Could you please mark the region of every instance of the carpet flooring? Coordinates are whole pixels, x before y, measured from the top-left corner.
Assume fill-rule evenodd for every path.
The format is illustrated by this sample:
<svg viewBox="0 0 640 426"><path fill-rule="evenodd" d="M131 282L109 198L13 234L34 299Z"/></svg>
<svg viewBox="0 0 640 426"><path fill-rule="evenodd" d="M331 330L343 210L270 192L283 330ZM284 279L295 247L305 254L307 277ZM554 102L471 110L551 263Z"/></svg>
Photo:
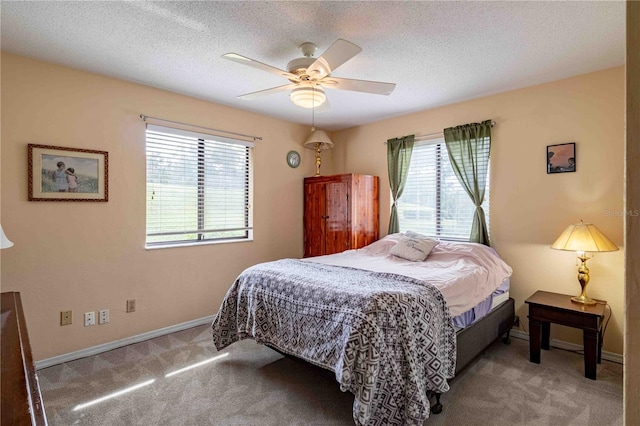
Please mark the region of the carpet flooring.
<svg viewBox="0 0 640 426"><path fill-rule="evenodd" d="M49 424L56 425L352 425L352 394L341 392L331 372L294 359L286 358L268 348L249 340L236 343L219 353L213 346L209 326L200 326L82 359L39 370L38 374ZM510 346L498 341L451 383L451 390L442 397L444 411L427 419L424 426L457 425L564 425L579 426L622 425L622 365L606 361L597 367L598 381L592 381L583 376L583 355L553 348L543 352L541 365L528 362L528 341L513 339Z"/></svg>

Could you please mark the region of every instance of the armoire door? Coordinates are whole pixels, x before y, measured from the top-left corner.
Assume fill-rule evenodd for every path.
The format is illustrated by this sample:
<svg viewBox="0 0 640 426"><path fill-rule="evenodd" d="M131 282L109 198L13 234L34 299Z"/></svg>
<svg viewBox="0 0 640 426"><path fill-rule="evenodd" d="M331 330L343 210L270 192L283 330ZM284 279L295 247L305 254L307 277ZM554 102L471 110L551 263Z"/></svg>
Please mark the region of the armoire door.
<svg viewBox="0 0 640 426"><path fill-rule="evenodd" d="M323 255L325 254L325 228L326 206L326 192L324 183L310 183L305 185L305 200L304 223L304 236L305 240L304 245L305 250L304 257L309 257Z"/></svg>
<svg viewBox="0 0 640 426"><path fill-rule="evenodd" d="M349 191L349 183L339 181L337 182L327 182L325 190L326 196L325 203L326 207L325 220L325 249L323 254L329 254L338 253L343 251L349 249L350 234L349 213L349 201L348 197Z"/></svg>

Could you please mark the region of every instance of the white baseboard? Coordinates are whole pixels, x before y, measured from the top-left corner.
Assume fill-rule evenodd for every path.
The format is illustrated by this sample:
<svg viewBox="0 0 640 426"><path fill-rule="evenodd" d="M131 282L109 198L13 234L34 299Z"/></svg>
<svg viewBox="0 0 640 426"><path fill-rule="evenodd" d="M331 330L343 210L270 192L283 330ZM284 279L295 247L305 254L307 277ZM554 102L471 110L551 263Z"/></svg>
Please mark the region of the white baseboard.
<svg viewBox="0 0 640 426"><path fill-rule="evenodd" d="M184 330L213 322L215 315L205 317L171 326L122 339L50 358L38 361L34 363L37 370L101 353L121 347L140 342L171 333ZM583 346L555 339L550 339L550 346L556 347L560 349L575 351L583 350ZM611 352L603 351L602 358L609 361L623 364L623 355ZM512 337L529 341L529 335L521 330L513 329L509 332Z"/></svg>
<svg viewBox="0 0 640 426"><path fill-rule="evenodd" d="M550 339L550 345L557 348L562 349L573 351L581 351L584 349L582 345L567 342L555 339ZM602 351L602 359L621 364L624 364L624 360L623 355L606 351ZM529 341L529 335L522 330L512 329L510 332L510 336Z"/></svg>
<svg viewBox="0 0 640 426"><path fill-rule="evenodd" d="M49 367L55 365L98 354L121 347L140 342L164 335L206 324L210 324L213 322L215 315L212 315L167 327L122 339L73 352L38 361L34 363L37 370Z"/></svg>

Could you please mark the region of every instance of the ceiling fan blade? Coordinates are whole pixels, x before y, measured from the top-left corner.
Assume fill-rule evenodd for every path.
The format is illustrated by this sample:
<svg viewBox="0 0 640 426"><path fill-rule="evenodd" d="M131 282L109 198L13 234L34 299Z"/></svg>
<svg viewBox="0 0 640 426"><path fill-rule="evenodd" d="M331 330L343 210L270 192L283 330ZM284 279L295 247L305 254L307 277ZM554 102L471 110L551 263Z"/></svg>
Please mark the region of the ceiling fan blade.
<svg viewBox="0 0 640 426"><path fill-rule="evenodd" d="M292 79L299 82L299 78L295 75L286 71L263 63L246 57L235 53L227 53L221 56L226 59L258 69L282 76L288 79Z"/></svg>
<svg viewBox="0 0 640 426"><path fill-rule="evenodd" d="M254 92L238 96L238 98L246 100L250 100L257 99L261 97L273 94L282 91L293 89L299 86L293 83L289 84L272 88Z"/></svg>
<svg viewBox="0 0 640 426"><path fill-rule="evenodd" d="M307 68L307 72L310 77L314 79L320 79L328 75L341 65L362 51L362 48L348 41L342 39L338 39L313 63Z"/></svg>
<svg viewBox="0 0 640 426"><path fill-rule="evenodd" d="M374 81L360 80L330 77L317 82L326 88L355 91L384 95L390 95L396 87L396 83L390 83Z"/></svg>

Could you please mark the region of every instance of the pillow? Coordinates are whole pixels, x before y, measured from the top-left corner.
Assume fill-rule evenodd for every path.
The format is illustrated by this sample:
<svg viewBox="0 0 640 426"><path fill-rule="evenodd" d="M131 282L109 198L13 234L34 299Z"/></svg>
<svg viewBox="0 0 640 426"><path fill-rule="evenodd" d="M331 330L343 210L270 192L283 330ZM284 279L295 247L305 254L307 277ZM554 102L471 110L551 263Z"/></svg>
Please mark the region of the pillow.
<svg viewBox="0 0 640 426"><path fill-rule="evenodd" d="M430 239L432 239L426 235L422 234L409 230L403 234L409 237L415 238Z"/></svg>
<svg viewBox="0 0 640 426"><path fill-rule="evenodd" d="M420 261L424 261L433 248L439 244L439 241L431 238L420 236L421 237L405 235L399 238L399 242L391 249L390 254L415 262Z"/></svg>

